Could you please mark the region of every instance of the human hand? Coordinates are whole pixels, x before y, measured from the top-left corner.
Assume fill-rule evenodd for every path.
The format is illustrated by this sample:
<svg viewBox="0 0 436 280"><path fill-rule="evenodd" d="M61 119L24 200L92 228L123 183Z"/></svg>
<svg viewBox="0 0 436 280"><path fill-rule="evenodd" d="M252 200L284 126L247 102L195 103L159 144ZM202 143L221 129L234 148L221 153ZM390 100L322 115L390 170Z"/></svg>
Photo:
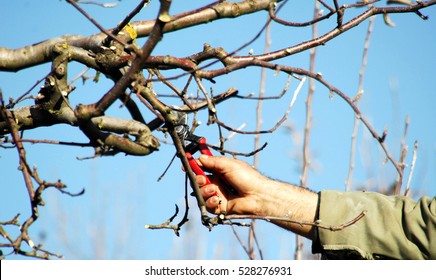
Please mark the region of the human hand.
<svg viewBox="0 0 436 280"><path fill-rule="evenodd" d="M243 161L224 157L220 157L206 156L202 155L199 159L199 165L205 170L212 173L209 177L211 184L206 185L206 178L200 174L195 178L200 187L201 192L206 202L206 207L211 213L218 214L222 211L226 211L227 214L254 214L259 213L259 204L262 194L265 189L264 187L270 179L264 176L252 167Z"/></svg>
<svg viewBox="0 0 436 280"><path fill-rule="evenodd" d="M287 218L300 221L307 221L311 222L315 220L316 211L318 203L318 195L310 190L293 185L267 178L255 169L246 163L242 161L224 157L218 157L201 155L198 162L202 169L212 173L209 177L211 184L207 184L205 176L199 175L196 177L201 193L205 200L207 209L212 213L217 215L224 211L228 214L251 215L255 216ZM284 221L280 222L273 219L271 221L282 227L309 238L313 237L311 225L302 225L299 223L291 223Z"/></svg>

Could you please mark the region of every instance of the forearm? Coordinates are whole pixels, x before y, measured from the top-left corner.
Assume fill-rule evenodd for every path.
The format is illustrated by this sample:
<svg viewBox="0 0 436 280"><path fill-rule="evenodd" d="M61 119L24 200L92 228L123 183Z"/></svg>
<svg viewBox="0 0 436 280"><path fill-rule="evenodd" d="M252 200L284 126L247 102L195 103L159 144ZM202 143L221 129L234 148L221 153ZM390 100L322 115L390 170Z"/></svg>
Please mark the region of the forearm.
<svg viewBox="0 0 436 280"><path fill-rule="evenodd" d="M304 188L276 181L270 180L265 188L257 209L255 215L285 218L293 221L306 222L314 222L318 205L318 194ZM313 236L312 231L314 226L310 225L304 225L295 222L281 221L276 221L272 220L273 223L283 228L308 238L312 240Z"/></svg>

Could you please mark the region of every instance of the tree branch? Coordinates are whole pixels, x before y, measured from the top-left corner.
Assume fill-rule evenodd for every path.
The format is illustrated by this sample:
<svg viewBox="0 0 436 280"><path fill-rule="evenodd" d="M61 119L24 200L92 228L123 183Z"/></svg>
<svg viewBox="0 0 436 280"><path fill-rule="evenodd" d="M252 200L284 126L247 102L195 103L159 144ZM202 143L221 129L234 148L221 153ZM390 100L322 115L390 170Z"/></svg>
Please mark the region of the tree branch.
<svg viewBox="0 0 436 280"><path fill-rule="evenodd" d="M221 215L214 218L210 221L213 225L226 224L233 224L232 220L251 219L262 220L270 222L285 222L289 223L298 224L302 226L304 225L308 225L332 231L339 231L354 224L363 218L364 218L367 212L368 211L364 210L351 220L339 225L325 225L320 221L316 221L312 222L308 221L302 221L289 218L270 216L243 215ZM240 225L244 225L242 222Z"/></svg>

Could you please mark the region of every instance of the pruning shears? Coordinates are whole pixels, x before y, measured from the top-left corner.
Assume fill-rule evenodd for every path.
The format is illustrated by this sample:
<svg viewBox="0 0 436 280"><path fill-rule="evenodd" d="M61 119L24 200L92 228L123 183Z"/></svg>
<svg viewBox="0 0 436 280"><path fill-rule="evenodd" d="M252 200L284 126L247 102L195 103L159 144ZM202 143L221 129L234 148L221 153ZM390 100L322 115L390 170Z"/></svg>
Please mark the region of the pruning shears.
<svg viewBox="0 0 436 280"><path fill-rule="evenodd" d="M196 175L203 175L206 179L206 185L211 183L208 177L197 163L193 156L198 150L200 153L205 155L212 156L212 153L207 145L206 138L196 135L191 132L189 128L187 114L182 112L177 112L179 120L175 127L177 133L182 141L187 159L190 166L193 171ZM219 198L218 192L215 192L214 196L216 196ZM186 142L190 142L187 146ZM221 204L221 198L219 203Z"/></svg>

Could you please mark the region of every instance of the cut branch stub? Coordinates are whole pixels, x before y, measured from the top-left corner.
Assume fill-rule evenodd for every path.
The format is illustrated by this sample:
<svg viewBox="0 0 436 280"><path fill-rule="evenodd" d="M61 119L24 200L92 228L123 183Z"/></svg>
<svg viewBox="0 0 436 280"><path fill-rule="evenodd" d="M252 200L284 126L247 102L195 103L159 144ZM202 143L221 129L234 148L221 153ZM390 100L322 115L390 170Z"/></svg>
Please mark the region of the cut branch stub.
<svg viewBox="0 0 436 280"><path fill-rule="evenodd" d="M52 51L52 64L51 71L50 75L46 78L45 83L38 94L37 98L35 102L42 109L50 111L59 110L63 107L67 105L67 96L73 89L68 83L67 79L68 69L69 54L68 45L64 43L58 43L53 46Z"/></svg>

